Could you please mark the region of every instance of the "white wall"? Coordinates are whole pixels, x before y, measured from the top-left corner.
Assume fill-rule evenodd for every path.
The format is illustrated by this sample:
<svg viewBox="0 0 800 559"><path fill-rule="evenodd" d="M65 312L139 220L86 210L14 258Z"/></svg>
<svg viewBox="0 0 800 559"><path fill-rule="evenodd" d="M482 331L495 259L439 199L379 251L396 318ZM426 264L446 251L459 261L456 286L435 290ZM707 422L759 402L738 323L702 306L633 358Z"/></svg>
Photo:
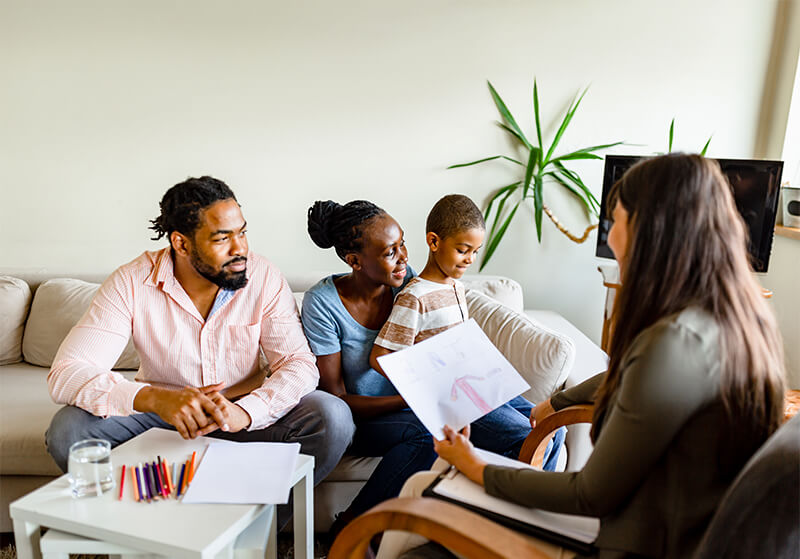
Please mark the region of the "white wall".
<svg viewBox="0 0 800 559"><path fill-rule="evenodd" d="M165 189L191 175L212 174L226 180L236 191L250 223L250 245L289 272L342 269L334 254L316 249L305 232L305 210L316 199L368 198L384 206L405 226L413 266L424 264L423 228L427 210L441 195L458 190L483 203L494 187L511 182L511 169L500 164L448 172L447 165L510 150L508 142L492 122L497 117L484 81L490 78L527 130L531 131L531 85L535 74L550 135L573 93L587 85L592 86L562 144L565 149L623 139L633 144L616 153L665 151L669 121L676 117L676 149L697 150L712 132L711 156L752 157L778 0L709 1L639 2L634 0L373 2L155 1L34 1L0 2L0 189L0 266L108 270L159 243L150 242L147 226ZM536 244L530 208L520 212L486 273L508 275L523 283L527 306L557 310L598 341L604 293L593 253L594 236L582 247L570 243L547 222L541 246ZM571 229L582 230L586 221L551 187L545 199ZM588 184L599 194L603 163L582 165Z"/></svg>

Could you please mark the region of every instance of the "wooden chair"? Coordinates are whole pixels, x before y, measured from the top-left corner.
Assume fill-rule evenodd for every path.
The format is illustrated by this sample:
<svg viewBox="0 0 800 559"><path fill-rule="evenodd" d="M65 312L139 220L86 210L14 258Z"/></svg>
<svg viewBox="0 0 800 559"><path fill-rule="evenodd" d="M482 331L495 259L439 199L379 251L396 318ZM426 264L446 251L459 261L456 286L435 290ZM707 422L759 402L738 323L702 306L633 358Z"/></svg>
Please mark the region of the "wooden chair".
<svg viewBox="0 0 800 559"><path fill-rule="evenodd" d="M800 553L800 417L796 416L784 424L747 463L725 495L706 532L694 559L708 559L715 557L742 559L753 557L797 558ZM345 527L330 550L329 559L362 559L373 536L387 530L399 530L418 534L468 558L518 558L545 559L549 557L535 543L512 530L458 506L432 498L395 498L378 505ZM591 421L592 406L573 406L552 414L540 422L526 441L521 454L533 456L552 431L566 424Z"/></svg>

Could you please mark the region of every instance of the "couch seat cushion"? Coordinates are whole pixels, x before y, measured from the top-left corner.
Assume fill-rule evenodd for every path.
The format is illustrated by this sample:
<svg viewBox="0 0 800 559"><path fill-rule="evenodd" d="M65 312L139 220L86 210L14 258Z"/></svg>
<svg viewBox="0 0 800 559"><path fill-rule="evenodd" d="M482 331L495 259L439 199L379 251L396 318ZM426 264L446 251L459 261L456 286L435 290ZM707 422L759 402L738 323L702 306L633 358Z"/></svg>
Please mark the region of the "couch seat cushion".
<svg viewBox="0 0 800 559"><path fill-rule="evenodd" d="M46 380L48 369L24 363L4 365L0 370L0 475L61 475L60 471L46 450L44 435L53 416L61 406L52 401L49 394Z"/></svg>
<svg viewBox="0 0 800 559"><path fill-rule="evenodd" d="M99 284L90 283L74 279L51 279L40 285L36 291L31 307L30 314L25 329L22 348L25 359L28 363L45 367L50 367L62 342L72 328L86 312L95 294L99 288ZM117 369L138 369L139 361L131 339L113 368Z"/></svg>
<svg viewBox="0 0 800 559"><path fill-rule="evenodd" d="M22 342L25 323L31 302L31 291L27 283L22 280L8 276L0 276L0 365L15 363L22 361Z"/></svg>

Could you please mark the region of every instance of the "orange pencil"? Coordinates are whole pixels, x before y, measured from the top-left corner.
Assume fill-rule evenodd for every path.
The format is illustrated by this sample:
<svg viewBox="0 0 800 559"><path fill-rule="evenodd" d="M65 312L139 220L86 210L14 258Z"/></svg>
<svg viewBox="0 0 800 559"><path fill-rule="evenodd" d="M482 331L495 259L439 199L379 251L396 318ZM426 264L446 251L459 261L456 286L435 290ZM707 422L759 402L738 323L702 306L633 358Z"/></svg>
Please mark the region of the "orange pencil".
<svg viewBox="0 0 800 559"><path fill-rule="evenodd" d="M193 479L194 473L195 471L196 451L194 451L191 458L191 463L189 467L189 475L188 475L190 484Z"/></svg>
<svg viewBox="0 0 800 559"><path fill-rule="evenodd" d="M126 467L123 463L121 472L120 483L119 500L122 500L124 487L125 473Z"/></svg>
<svg viewBox="0 0 800 559"><path fill-rule="evenodd" d="M168 494L172 493L174 487L171 479L169 466L167 460L163 458L162 464L165 480L166 481Z"/></svg>
<svg viewBox="0 0 800 559"><path fill-rule="evenodd" d="M132 486L135 500L138 502L140 501L140 497L138 489L137 481L136 476L136 470L135 466L130 469L132 480Z"/></svg>

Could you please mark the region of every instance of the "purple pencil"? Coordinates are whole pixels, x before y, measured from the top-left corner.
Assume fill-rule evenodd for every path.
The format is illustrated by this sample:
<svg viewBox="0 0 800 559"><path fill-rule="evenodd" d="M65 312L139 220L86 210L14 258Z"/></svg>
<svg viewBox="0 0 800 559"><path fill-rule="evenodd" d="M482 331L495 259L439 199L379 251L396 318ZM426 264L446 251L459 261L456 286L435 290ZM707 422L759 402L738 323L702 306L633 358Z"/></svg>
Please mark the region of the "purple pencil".
<svg viewBox="0 0 800 559"><path fill-rule="evenodd" d="M134 466L135 476L140 499L141 500L145 500L145 494L142 489L142 484L140 476L140 467Z"/></svg>
<svg viewBox="0 0 800 559"><path fill-rule="evenodd" d="M149 501L153 499L153 495L149 468L149 464L145 463L143 467L144 476L145 484L148 500Z"/></svg>

